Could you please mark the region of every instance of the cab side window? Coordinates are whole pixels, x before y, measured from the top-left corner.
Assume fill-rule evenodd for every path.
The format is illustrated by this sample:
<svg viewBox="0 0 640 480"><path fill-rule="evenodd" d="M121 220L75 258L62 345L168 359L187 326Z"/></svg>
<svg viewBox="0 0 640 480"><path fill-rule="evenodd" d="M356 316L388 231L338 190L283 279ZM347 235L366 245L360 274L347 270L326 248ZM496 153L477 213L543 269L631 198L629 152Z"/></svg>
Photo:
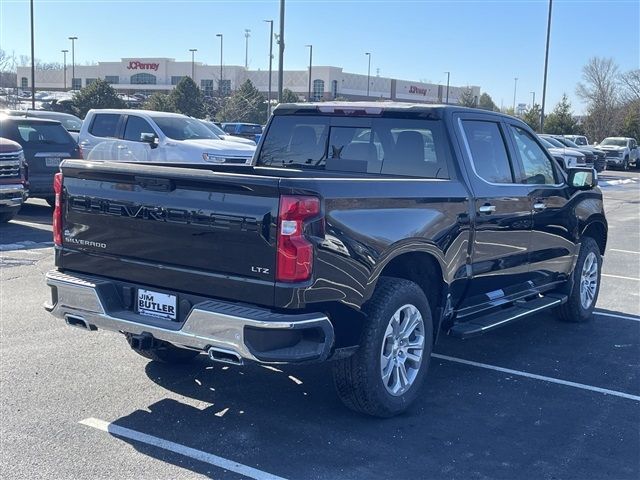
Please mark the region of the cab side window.
<svg viewBox="0 0 640 480"><path fill-rule="evenodd" d="M554 170L551 161L542 148L535 140L530 133L518 127L511 125L509 129L511 133L515 144L523 167L524 177L521 183L534 184L557 184Z"/></svg>
<svg viewBox="0 0 640 480"><path fill-rule="evenodd" d="M120 118L120 114L96 114L91 126L90 131L92 135L97 137L116 138L117 134L117 129Z"/></svg>
<svg viewBox="0 0 640 480"><path fill-rule="evenodd" d="M465 120L462 123L470 152L475 172L481 178L488 182L492 183L505 184L514 183L514 177L504 140L500 129L498 123L489 121Z"/></svg>

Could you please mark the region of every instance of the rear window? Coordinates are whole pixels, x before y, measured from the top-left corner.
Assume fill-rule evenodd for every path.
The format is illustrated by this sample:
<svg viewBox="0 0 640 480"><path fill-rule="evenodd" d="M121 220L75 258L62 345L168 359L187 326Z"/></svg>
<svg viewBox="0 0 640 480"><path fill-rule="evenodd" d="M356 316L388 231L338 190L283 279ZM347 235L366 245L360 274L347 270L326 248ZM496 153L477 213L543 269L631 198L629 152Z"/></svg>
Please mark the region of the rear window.
<svg viewBox="0 0 640 480"><path fill-rule="evenodd" d="M377 174L409 176L428 178L448 178L447 162L448 150L444 127L440 121L428 120L389 118L353 118L341 117L285 115L274 117L264 141L257 163L263 166L350 172L363 172Z"/></svg>
<svg viewBox="0 0 640 480"><path fill-rule="evenodd" d="M249 134L261 134L262 132L262 127L258 125L241 125L240 128L240 133Z"/></svg>
<svg viewBox="0 0 640 480"><path fill-rule="evenodd" d="M90 132L93 136L102 137L115 138L117 135L117 129L120 118L120 114L96 114L91 126Z"/></svg>
<svg viewBox="0 0 640 480"><path fill-rule="evenodd" d="M62 125L58 124L19 123L18 122L17 127L21 141L20 143L24 145L34 145L38 144L47 145L67 145L73 143L73 139L69 135Z"/></svg>

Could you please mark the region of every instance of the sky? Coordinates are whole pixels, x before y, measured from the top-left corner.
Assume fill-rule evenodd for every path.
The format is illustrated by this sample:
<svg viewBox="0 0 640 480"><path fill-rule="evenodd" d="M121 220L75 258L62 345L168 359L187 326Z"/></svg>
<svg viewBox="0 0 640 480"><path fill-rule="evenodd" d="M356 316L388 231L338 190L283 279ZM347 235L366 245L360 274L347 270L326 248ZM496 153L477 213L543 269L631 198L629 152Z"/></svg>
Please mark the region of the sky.
<svg viewBox="0 0 640 480"><path fill-rule="evenodd" d="M477 85L492 96L497 106L513 104L515 78L517 77L516 103L530 104L533 91L539 104L542 91L548 0L471 1L383 0L286 0L284 69L306 69L308 64L308 44L313 44L313 65L340 66L347 72L367 74L367 52L371 52L371 71L387 77L446 84L446 71L451 71L451 86ZM182 0L35 0L35 57L47 62L62 62L62 49L70 49L69 36L76 36L76 63L118 60L127 57L166 57L190 61L190 48L197 48L196 61L219 65L219 33L224 34L224 64L244 65L245 47L244 30L250 28L249 51L249 68L268 69L269 26L264 19L273 19L275 33L279 27L279 0ZM592 56L612 57L622 71L640 68L640 0L579 1L555 0L553 6L546 110L551 110L565 92L572 102L575 113L583 113L585 107L575 93L583 67ZM0 48L11 54L30 55L29 0L0 0Z"/></svg>

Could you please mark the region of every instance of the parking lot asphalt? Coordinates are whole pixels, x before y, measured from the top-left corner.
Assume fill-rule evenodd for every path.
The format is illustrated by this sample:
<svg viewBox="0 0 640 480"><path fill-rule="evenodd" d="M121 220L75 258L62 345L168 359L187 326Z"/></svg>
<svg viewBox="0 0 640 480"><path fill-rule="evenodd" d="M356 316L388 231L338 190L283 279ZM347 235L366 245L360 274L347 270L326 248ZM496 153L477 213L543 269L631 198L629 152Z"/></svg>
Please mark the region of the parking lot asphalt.
<svg viewBox="0 0 640 480"><path fill-rule="evenodd" d="M421 397L407 413L389 420L369 419L346 410L335 396L329 365L267 368L256 365L228 367L210 363L204 355L184 368L153 363L131 352L121 335L105 332L90 333L70 328L41 309L48 296L43 274L52 267L50 209L42 201L30 200L16 220L0 227L0 471L2 478L70 478L190 479L195 478L380 479L397 478L464 479L640 479L640 172L604 172L600 177L610 229L597 312L589 323L577 325L558 322L550 312L531 317L477 338L463 341L441 336Z"/></svg>

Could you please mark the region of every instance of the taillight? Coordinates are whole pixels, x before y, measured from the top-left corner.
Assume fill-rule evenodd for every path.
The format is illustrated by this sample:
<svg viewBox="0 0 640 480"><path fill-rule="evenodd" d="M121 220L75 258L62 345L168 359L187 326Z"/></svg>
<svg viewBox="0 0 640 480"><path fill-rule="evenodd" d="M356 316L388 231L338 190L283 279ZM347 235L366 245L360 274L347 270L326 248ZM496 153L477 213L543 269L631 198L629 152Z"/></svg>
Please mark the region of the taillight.
<svg viewBox="0 0 640 480"><path fill-rule="evenodd" d="M54 244L60 246L62 245L62 207L63 175L62 173L56 173L54 176L53 186L55 195L55 203L53 215L53 236Z"/></svg>
<svg viewBox="0 0 640 480"><path fill-rule="evenodd" d="M320 212L320 202L318 198L309 196L283 196L280 198L277 239L276 281L285 282L298 282L307 280L311 277L313 265L313 246L305 237L303 231L305 221L317 216Z"/></svg>

